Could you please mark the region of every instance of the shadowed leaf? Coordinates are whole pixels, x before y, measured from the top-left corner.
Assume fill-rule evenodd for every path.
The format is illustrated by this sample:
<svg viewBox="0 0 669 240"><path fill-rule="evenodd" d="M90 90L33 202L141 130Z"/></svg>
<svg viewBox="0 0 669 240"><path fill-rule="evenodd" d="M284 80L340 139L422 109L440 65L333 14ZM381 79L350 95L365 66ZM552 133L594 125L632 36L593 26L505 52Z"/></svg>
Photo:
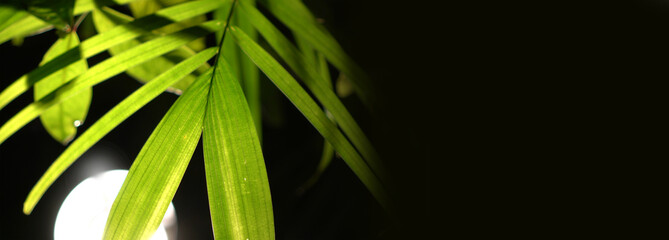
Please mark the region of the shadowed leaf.
<svg viewBox="0 0 669 240"><path fill-rule="evenodd" d="M33 15L37 17L63 31L69 31L73 23L74 0L29 0L22 3L27 5L27 11Z"/></svg>
<svg viewBox="0 0 669 240"><path fill-rule="evenodd" d="M347 164L369 190L372 194L389 212L393 212L394 208L380 180L373 172L351 144L332 121L328 119L323 111L309 95L289 73L273 58L239 29L234 26L229 28L237 43L247 56L249 56L252 60L297 108L326 140L331 143L334 148L342 157Z"/></svg>
<svg viewBox="0 0 669 240"><path fill-rule="evenodd" d="M241 2L239 7L247 18L248 17L261 34L284 61L295 72L324 107L330 111L334 117L334 119L341 127L343 131L357 149L362 155L373 171L382 181L386 182L388 178L385 173L384 167L377 152L367 137L343 104L332 90L332 85L329 80L329 76L324 76L323 72L327 69L326 63L322 60L318 63L315 55L309 56L305 56L277 29L257 10L248 4Z"/></svg>
<svg viewBox="0 0 669 240"><path fill-rule="evenodd" d="M316 19L300 0L262 0L258 2L262 2L278 19L295 33L301 36L313 46L317 51L322 53L334 66L351 78L351 82L356 90L356 92L364 104L372 110L376 100L376 97L369 79L362 69L346 54L338 43Z"/></svg>

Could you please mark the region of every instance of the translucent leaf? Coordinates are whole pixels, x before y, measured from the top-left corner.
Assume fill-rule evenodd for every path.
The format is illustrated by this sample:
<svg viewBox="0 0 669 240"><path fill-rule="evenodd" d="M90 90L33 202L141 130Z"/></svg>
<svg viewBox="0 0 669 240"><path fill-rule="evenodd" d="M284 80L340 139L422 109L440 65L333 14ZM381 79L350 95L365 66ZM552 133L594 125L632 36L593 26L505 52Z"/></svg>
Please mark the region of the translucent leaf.
<svg viewBox="0 0 669 240"><path fill-rule="evenodd" d="M77 127L84 123L89 108L92 95L92 88L87 88L74 95L67 100L60 103L45 111L40 117L41 122L49 134L56 140L64 144L69 143L74 137L77 131ZM34 99L38 100L44 97L74 77L79 75L88 70L87 62L84 60L80 60L69 66L60 70L56 73L56 77L47 79L39 82L34 86ZM66 51L74 48L79 45L79 39L76 32L71 32L58 40L54 44L46 53L42 61L41 65Z"/></svg>
<svg viewBox="0 0 669 240"><path fill-rule="evenodd" d="M210 79L201 79L197 81L182 95L176 101L152 133L130 168L128 175L112 207L105 229L104 239L148 239L157 229L178 187L201 135L207 100Z"/></svg>

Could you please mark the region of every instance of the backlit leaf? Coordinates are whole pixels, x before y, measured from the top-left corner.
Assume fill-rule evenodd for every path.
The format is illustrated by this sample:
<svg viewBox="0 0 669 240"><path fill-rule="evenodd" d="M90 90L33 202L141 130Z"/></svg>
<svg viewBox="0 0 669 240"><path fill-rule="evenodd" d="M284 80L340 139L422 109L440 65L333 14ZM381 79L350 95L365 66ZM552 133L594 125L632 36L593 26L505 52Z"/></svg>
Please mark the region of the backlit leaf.
<svg viewBox="0 0 669 240"><path fill-rule="evenodd" d="M0 110L10 102L28 89L35 83L45 78L53 75L57 70L68 66L79 60L93 56L113 46L138 37L160 27L211 11L219 6L224 2L217 0L201 0L182 4L162 10L152 15L146 16L129 23L116 27L111 30L99 34L82 42L78 48L72 49L58 56L36 69L18 79L0 93ZM4 36L0 33L0 37Z"/></svg>
<svg viewBox="0 0 669 240"><path fill-rule="evenodd" d="M134 17L137 18L151 14L162 9L189 1L190 0L135 0L128 5ZM195 17L155 30L158 33L168 34L174 32L203 23L207 20L205 15L200 15ZM205 48L205 38L200 38L188 44L187 47L195 51L200 51Z"/></svg>
<svg viewBox="0 0 669 240"><path fill-rule="evenodd" d="M123 53L108 59L92 67L85 73L79 77L43 98L29 105L15 115L0 128L0 144L20 128L52 106L66 100L74 94L82 90L93 86L134 66L173 50L193 40L206 35L224 26L218 21L210 21L199 26L190 28L152 40Z"/></svg>
<svg viewBox="0 0 669 240"><path fill-rule="evenodd" d="M224 59L219 56L212 83L204 126L203 141L206 175L210 209L215 239L274 239L274 229L271 196L262 152L250 110L239 82L235 79L230 67Z"/></svg>
<svg viewBox="0 0 669 240"><path fill-rule="evenodd" d="M92 94L92 88L87 88L56 105L45 111L40 117L42 124L50 135L56 140L64 144L69 143L74 137L77 131L76 128L84 122L90 105ZM65 68L61 69L56 73L56 77L47 79L39 82L34 86L34 99L38 100L44 97L74 77L80 75L89 68L85 60L81 60ZM79 39L76 32L71 32L60 39L47 51L42 61L42 64L50 60L64 52L79 45Z"/></svg>
<svg viewBox="0 0 669 240"><path fill-rule="evenodd" d="M203 120L206 108L210 79L201 79L193 84L184 94L180 96L163 118L149 138L133 163L117 197L112 206L105 229L104 239L148 239L157 229L178 187L202 133Z"/></svg>
<svg viewBox="0 0 669 240"><path fill-rule="evenodd" d="M126 73L141 82L147 82L173 66L180 61L194 55L194 51L184 45L176 50L148 61L137 66L128 69ZM107 7L93 11L93 21L98 32L105 32L110 30L117 26L130 22L132 18ZM183 80L176 82L172 87L168 88L169 91L180 95L196 78L196 73L187 75ZM112 55L117 55L125 51L141 44L140 40L132 39L110 48L109 51ZM199 73L203 72L210 66L206 65L201 67Z"/></svg>
<svg viewBox="0 0 669 240"><path fill-rule="evenodd" d="M98 120L70 145L54 162L35 185L24 203L24 213L29 214L49 187L70 165L99 140L130 116L157 96L176 81L189 73L204 63L216 53L216 48L211 48L201 52L194 56L180 63L176 66L168 70L140 88L122 101ZM211 78L211 70L200 76L201 82Z"/></svg>

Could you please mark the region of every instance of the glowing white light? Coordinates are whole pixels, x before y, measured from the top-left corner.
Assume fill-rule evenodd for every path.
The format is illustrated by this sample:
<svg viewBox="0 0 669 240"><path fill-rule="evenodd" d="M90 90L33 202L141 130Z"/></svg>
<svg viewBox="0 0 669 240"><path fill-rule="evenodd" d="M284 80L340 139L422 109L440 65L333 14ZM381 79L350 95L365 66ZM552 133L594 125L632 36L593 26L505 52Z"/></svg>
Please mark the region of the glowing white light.
<svg viewBox="0 0 669 240"><path fill-rule="evenodd" d="M77 127L81 126L82 122L79 120L75 120L73 123L74 126Z"/></svg>
<svg viewBox="0 0 669 240"><path fill-rule="evenodd" d="M123 183L128 172L127 170L111 170L86 179L79 184L69 193L58 212L54 229L54 240L98 239L102 238L108 215L112 205ZM159 227L152 237L151 240L167 240L168 236L166 228L176 223L176 217L174 207L171 202Z"/></svg>

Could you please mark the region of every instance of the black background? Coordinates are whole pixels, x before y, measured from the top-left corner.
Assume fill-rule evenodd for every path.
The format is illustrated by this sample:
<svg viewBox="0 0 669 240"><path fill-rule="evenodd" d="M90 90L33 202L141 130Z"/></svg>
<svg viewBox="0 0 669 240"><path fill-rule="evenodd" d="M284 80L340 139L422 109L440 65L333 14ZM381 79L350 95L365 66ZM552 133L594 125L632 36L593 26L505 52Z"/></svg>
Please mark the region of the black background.
<svg viewBox="0 0 669 240"><path fill-rule="evenodd" d="M356 98L349 98L344 101L388 162L395 181L395 198L400 206L402 223L390 224L379 206L342 161L335 161L312 191L303 196L294 195L294 191L316 166L322 140L317 133L286 99L281 100L286 117L285 126L265 126L263 144L273 198L277 239L442 239L455 236L557 236L585 230L604 232L597 224L615 219L607 209L614 206L610 199L598 195L606 185L597 178L602 166L591 160L609 159L602 154L618 153L627 147L612 149L608 142L620 139L612 130L629 126L621 112L642 107L637 98L652 99L663 95L654 81L667 79L669 4L665 1L397 1L309 0L305 1L347 51L371 76L381 99L374 116L367 114ZM0 233L3 239L50 239L57 209L69 190L85 177L97 153L116 157L114 168L128 168L154 127L176 97L164 93L118 127L73 165L49 190L31 216L21 214L22 202L33 184L64 148L49 137L35 120L0 146L2 164L2 226ZM180 239L211 239L201 149L198 147L174 200L179 220ZM35 67L56 35L50 32L27 39L22 47L0 46L3 61L1 87ZM122 75L95 86L91 111L80 131L141 85ZM0 121L5 121L31 101L32 95L26 94L0 111Z"/></svg>

